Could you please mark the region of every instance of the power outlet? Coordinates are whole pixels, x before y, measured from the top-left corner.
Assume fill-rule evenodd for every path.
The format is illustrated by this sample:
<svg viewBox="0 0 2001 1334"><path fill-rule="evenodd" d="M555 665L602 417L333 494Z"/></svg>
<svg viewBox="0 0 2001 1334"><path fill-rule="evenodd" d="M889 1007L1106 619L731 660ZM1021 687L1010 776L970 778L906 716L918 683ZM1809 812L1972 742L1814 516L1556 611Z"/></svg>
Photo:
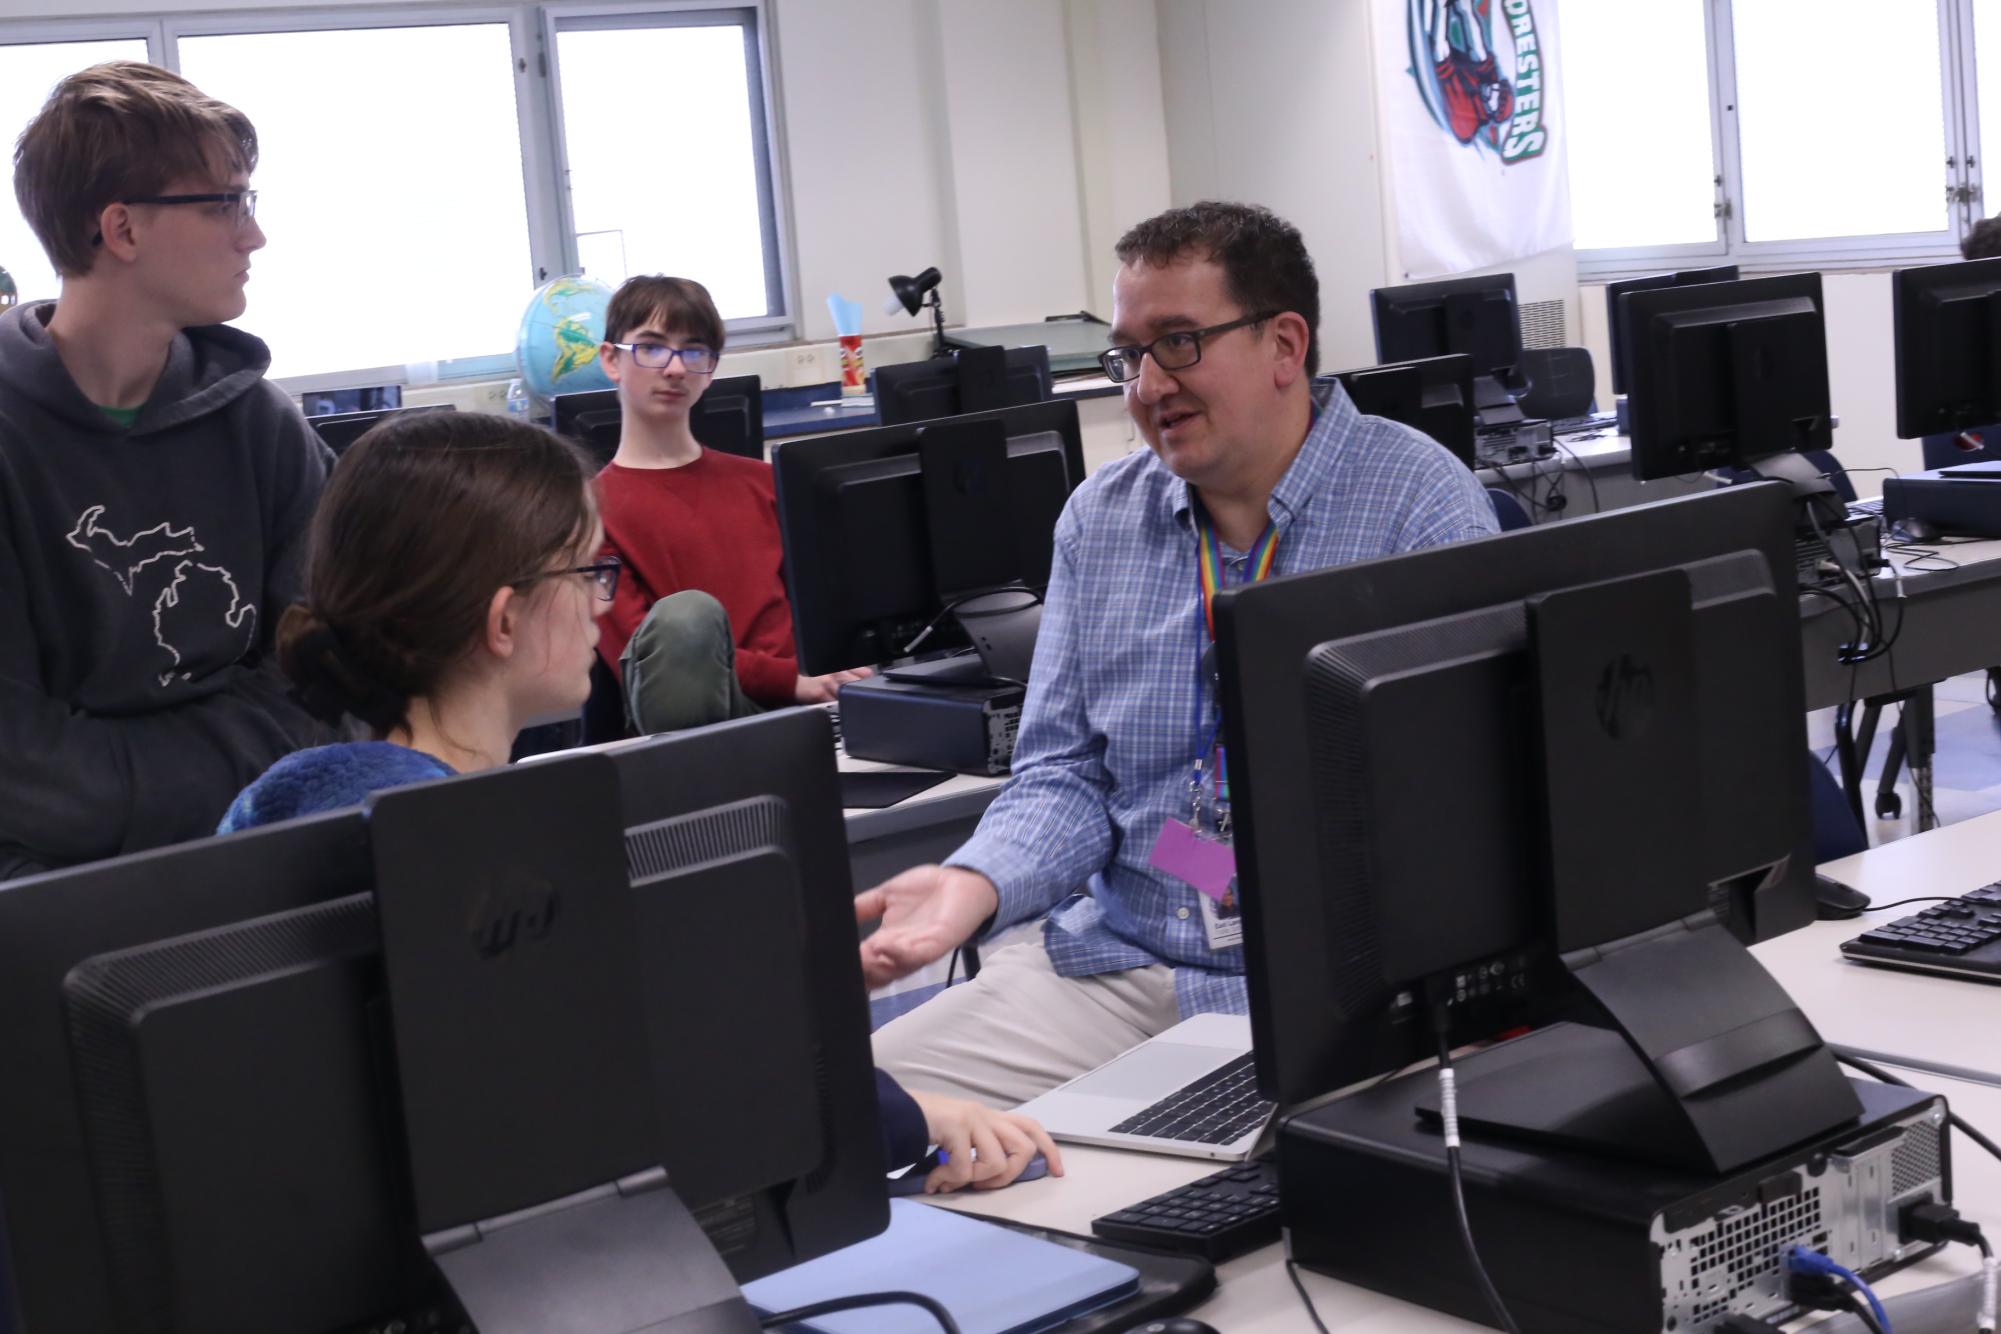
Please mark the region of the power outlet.
<svg viewBox="0 0 2001 1334"><path fill-rule="evenodd" d="M800 387L826 383L835 378L828 370L823 348L818 345L802 344L785 349L786 387Z"/></svg>

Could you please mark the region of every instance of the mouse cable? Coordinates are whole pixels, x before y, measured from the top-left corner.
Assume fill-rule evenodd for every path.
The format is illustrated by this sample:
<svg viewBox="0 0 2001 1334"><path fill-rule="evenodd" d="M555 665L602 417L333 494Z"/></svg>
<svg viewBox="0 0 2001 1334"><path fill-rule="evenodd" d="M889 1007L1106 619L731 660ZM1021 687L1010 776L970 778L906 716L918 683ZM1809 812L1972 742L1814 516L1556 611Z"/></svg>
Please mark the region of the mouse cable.
<svg viewBox="0 0 2001 1334"><path fill-rule="evenodd" d="M1881 1082L1907 1088L1916 1087L1872 1062L1848 1054L1837 1048L1830 1047L1837 1061L1860 1071ZM1948 1124L1995 1158L2001 1159L2001 1147L1967 1122L1956 1112L1952 1111L1948 1102Z"/></svg>
<svg viewBox="0 0 2001 1334"><path fill-rule="evenodd" d="M766 1330L844 1311L891 1305L911 1305L920 1307L930 1313L947 1334L961 1334L960 1328L944 1306L931 1297L909 1291L896 1291L835 1298L763 1317L759 1326Z"/></svg>
<svg viewBox="0 0 2001 1334"><path fill-rule="evenodd" d="M1301 1299L1318 1334L1331 1334L1322 1320L1311 1297L1299 1276L1297 1262L1288 1256L1285 1262L1287 1271L1294 1287Z"/></svg>
<svg viewBox="0 0 2001 1334"><path fill-rule="evenodd" d="M1500 1327L1507 1334L1521 1334L1482 1261L1472 1230L1464 1193L1455 1080L1448 1035L1449 1015L1442 1000L1433 1004L1433 1022L1439 1045L1438 1073L1441 1101L1441 1120L1450 1182L1460 1235L1467 1258L1478 1286Z"/></svg>

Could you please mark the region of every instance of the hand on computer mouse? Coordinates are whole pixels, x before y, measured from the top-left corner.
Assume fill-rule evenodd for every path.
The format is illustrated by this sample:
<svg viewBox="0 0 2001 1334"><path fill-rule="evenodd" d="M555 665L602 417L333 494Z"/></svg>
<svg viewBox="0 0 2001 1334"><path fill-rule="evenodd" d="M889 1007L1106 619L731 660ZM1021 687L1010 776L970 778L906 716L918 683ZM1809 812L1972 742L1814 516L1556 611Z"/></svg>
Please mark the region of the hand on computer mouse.
<svg viewBox="0 0 2001 1334"><path fill-rule="evenodd" d="M925 1193L948 1192L967 1185L980 1189L999 1189L1027 1176L1034 1160L1040 1157L1048 1173L1063 1176L1062 1157L1053 1140L1034 1118L1011 1112L1002 1112L972 1101L910 1090L925 1118L928 1135L939 1146L938 1163L926 1176Z"/></svg>

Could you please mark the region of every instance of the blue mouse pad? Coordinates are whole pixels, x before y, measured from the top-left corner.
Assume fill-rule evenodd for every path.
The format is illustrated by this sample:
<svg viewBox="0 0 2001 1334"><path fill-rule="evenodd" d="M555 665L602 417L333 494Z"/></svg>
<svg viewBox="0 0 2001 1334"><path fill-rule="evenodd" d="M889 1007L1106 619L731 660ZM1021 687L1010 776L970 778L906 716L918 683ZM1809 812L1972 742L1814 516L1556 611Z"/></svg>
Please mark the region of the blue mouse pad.
<svg viewBox="0 0 2001 1334"><path fill-rule="evenodd" d="M1073 1250L942 1208L900 1199L890 1201L890 1227L874 1238L745 1285L745 1297L763 1314L793 1309L837 1297L898 1290L918 1292L945 1305L965 1334L1035 1334L1136 1293L1140 1272L1131 1266ZM900 1304L827 1315L790 1328L826 1334L936 1334L937 1321L921 1308Z"/></svg>

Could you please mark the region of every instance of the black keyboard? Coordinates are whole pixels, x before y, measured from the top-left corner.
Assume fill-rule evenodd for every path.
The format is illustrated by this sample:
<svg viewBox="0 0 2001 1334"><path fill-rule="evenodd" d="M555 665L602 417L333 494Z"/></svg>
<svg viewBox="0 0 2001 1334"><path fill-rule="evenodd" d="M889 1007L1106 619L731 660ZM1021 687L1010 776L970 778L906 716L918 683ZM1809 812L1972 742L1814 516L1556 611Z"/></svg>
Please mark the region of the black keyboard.
<svg viewBox="0 0 2001 1334"><path fill-rule="evenodd" d="M1566 435L1609 430L1616 430L1617 423L1616 414L1595 414L1550 421L1550 427L1553 435Z"/></svg>
<svg viewBox="0 0 2001 1334"><path fill-rule="evenodd" d="M1276 1162L1270 1155L1227 1169L1092 1221L1093 1232L1110 1240L1200 1256L1215 1264L1278 1241L1281 1229Z"/></svg>
<svg viewBox="0 0 2001 1334"><path fill-rule="evenodd" d="M1275 1110L1275 1104L1262 1098L1257 1089L1253 1053L1247 1053L1154 1103L1111 1128L1112 1132L1207 1144L1227 1144L1262 1127Z"/></svg>
<svg viewBox="0 0 2001 1334"><path fill-rule="evenodd" d="M1847 957L1933 971L1967 974L2001 979L2001 881L1954 899L1928 906L1918 913L1874 927L1840 946Z"/></svg>

